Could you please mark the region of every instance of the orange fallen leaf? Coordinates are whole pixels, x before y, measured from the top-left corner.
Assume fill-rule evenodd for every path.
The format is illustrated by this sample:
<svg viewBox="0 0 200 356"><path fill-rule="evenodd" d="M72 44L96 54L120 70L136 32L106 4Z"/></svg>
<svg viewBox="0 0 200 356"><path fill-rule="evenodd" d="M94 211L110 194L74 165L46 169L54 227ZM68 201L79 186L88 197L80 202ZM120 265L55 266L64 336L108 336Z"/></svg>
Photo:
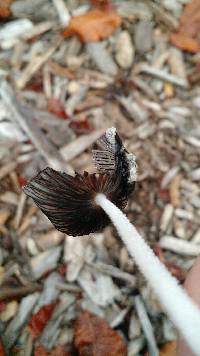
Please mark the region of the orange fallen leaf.
<svg viewBox="0 0 200 356"><path fill-rule="evenodd" d="M171 40L172 44L181 49L192 53L196 53L200 51L200 41L199 37L200 27L200 1L198 0L192 0L186 5L182 14L180 18L179 27L177 32L171 34Z"/></svg>
<svg viewBox="0 0 200 356"><path fill-rule="evenodd" d="M79 317L75 324L75 336L74 343L75 347L78 351L81 356L127 356L127 349L125 344L121 336L114 330L109 326L108 322L98 317L87 311L84 311Z"/></svg>
<svg viewBox="0 0 200 356"><path fill-rule="evenodd" d="M15 0L0 0L0 19L2 18L6 18L10 16L11 16L11 11L10 7L11 3Z"/></svg>
<svg viewBox="0 0 200 356"><path fill-rule="evenodd" d="M189 36L193 37L198 34L199 34L200 28L200 1L198 0L191 0L185 7L183 13L180 18L180 31L188 35Z"/></svg>
<svg viewBox="0 0 200 356"><path fill-rule="evenodd" d="M172 33L170 39L171 37L171 43L178 48L182 50L187 51L192 53L196 53L200 51L200 43L195 39L191 37L187 36L183 33Z"/></svg>
<svg viewBox="0 0 200 356"><path fill-rule="evenodd" d="M33 337L36 338L38 337L46 325L50 318L52 314L55 307L55 304L47 304L40 308L38 312L32 316L32 317L29 323L29 329Z"/></svg>
<svg viewBox="0 0 200 356"><path fill-rule="evenodd" d="M170 342L169 342L162 346L159 351L159 356L176 356L176 341L172 341Z"/></svg>
<svg viewBox="0 0 200 356"><path fill-rule="evenodd" d="M107 38L112 34L115 29L119 27L121 23L121 19L119 15L114 11L103 11L99 9L94 9L82 15L78 16L72 18L67 28L64 30L63 35L66 37L76 35L84 42L93 42L101 40Z"/></svg>

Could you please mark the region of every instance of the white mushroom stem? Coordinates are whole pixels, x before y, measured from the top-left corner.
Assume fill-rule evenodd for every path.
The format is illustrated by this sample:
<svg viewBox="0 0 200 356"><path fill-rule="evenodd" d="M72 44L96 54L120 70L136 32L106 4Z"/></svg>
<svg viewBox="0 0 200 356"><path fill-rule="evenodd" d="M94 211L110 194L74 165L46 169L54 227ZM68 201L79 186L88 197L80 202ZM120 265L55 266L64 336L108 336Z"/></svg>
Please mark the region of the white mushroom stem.
<svg viewBox="0 0 200 356"><path fill-rule="evenodd" d="M127 218L119 209L102 194L98 194L96 197L96 203L101 206L110 218L117 230L122 240L126 246L130 254L133 258L151 286L165 310L171 320L183 336L193 352L200 356L200 310L183 288L179 285L177 281L160 261L154 253Z"/></svg>

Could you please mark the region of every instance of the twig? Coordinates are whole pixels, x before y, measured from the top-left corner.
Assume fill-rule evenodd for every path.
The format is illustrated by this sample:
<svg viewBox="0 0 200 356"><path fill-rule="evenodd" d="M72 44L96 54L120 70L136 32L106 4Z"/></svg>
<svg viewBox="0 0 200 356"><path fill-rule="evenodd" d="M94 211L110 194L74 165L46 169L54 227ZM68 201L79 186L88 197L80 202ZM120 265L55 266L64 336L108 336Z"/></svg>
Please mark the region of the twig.
<svg viewBox="0 0 200 356"><path fill-rule="evenodd" d="M172 251L181 255L192 256L198 256L200 252L200 246L192 242L182 240L172 236L166 236L162 237L159 243L161 247L170 251Z"/></svg>
<svg viewBox="0 0 200 356"><path fill-rule="evenodd" d="M70 15L65 3L63 0L53 0L53 4L55 8L57 11L60 21L61 25L64 27L68 25L70 19Z"/></svg>
<svg viewBox="0 0 200 356"><path fill-rule="evenodd" d="M130 274L126 272L121 271L121 270L114 266L99 262L95 263L92 263L85 261L86 263L87 264L93 268L103 273L107 274L111 276L125 281L131 284L131 286L134 286L136 282L136 281L135 277Z"/></svg>
<svg viewBox="0 0 200 356"><path fill-rule="evenodd" d="M20 223L22 218L23 211L25 204L27 196L22 192L20 197L19 199L19 203L17 208L16 213L14 220L14 228L17 229L18 229Z"/></svg>
<svg viewBox="0 0 200 356"><path fill-rule="evenodd" d="M39 23L36 25L29 31L23 34L22 37L24 40L28 40L39 35L43 34L43 33L48 31L53 28L53 26L56 24L52 21L46 21Z"/></svg>
<svg viewBox="0 0 200 356"><path fill-rule="evenodd" d="M37 207L35 206L30 206L25 215L23 218L23 219L20 226L19 225L18 232L19 234L23 234L30 225L31 223L31 218L35 213L36 215L37 209Z"/></svg>
<svg viewBox="0 0 200 356"><path fill-rule="evenodd" d="M145 2L151 7L155 14L169 29L173 30L177 29L178 25L178 21L171 15L165 10L161 7L161 4L157 4L154 2L150 0L146 0Z"/></svg>
<svg viewBox="0 0 200 356"><path fill-rule="evenodd" d="M90 146L105 132L105 128L103 128L95 131L87 135L81 136L72 142L65 146L60 149L60 153L63 158L66 162L68 162L83 152Z"/></svg>
<svg viewBox="0 0 200 356"><path fill-rule="evenodd" d="M142 73L142 72L158 78L158 79L169 82L173 84L187 89L188 87L188 82L185 80L181 78L177 77L172 74L167 73L162 70L157 69L146 64L139 64L136 69L135 68L136 73Z"/></svg>
<svg viewBox="0 0 200 356"><path fill-rule="evenodd" d="M143 302L140 296L136 296L134 299L136 310L141 323L142 328L144 333L147 340L148 346L149 356L158 356L159 354L158 348L157 347L155 338L152 326L148 316Z"/></svg>
<svg viewBox="0 0 200 356"><path fill-rule="evenodd" d="M7 287L1 287L0 294L0 301L9 298L20 297L24 296L28 294L34 293L34 292L42 290L42 286L41 286L38 284L29 284L31 285L16 287L17 288Z"/></svg>
<svg viewBox="0 0 200 356"><path fill-rule="evenodd" d="M26 117L22 114L20 109L20 105L17 101L11 88L5 80L0 83L0 93L7 108L11 113L12 117L17 121L21 128L25 131L40 153L46 160L49 165L56 169L61 170L66 169L66 168L61 157L53 145L49 141L46 136L38 126L34 122L30 117L26 116ZM68 173L73 173L72 169L69 167L67 167Z"/></svg>
<svg viewBox="0 0 200 356"><path fill-rule="evenodd" d="M23 89L24 87L27 83L33 76L42 66L51 56L63 40L61 37L59 37L54 45L47 50L44 54L33 58L32 59L25 69L23 71L21 75L16 81L16 85L19 89Z"/></svg>

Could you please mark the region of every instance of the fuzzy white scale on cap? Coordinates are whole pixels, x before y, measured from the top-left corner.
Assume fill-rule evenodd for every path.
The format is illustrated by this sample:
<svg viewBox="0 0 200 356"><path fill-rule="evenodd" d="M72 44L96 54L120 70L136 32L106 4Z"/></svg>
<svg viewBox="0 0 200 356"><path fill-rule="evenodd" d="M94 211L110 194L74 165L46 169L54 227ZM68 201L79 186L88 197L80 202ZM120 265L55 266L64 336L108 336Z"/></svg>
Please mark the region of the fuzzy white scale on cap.
<svg viewBox="0 0 200 356"><path fill-rule="evenodd" d="M112 127L107 129L105 134L107 139L110 144L114 146L115 145L115 141L116 129L115 127Z"/></svg>
<svg viewBox="0 0 200 356"><path fill-rule="evenodd" d="M128 182L131 183L137 180L137 169L136 158L133 154L129 153L127 153L126 156L129 167L129 175Z"/></svg>
<svg viewBox="0 0 200 356"><path fill-rule="evenodd" d="M131 183L135 182L137 179L137 170L136 157L131 153L126 153L125 151L125 154L127 161L129 169L129 175L128 182ZM109 143L113 146L115 145L115 139L116 133L117 131L115 127L110 127L112 128L107 129L105 134L107 139ZM124 146L123 149L124 150L125 150Z"/></svg>

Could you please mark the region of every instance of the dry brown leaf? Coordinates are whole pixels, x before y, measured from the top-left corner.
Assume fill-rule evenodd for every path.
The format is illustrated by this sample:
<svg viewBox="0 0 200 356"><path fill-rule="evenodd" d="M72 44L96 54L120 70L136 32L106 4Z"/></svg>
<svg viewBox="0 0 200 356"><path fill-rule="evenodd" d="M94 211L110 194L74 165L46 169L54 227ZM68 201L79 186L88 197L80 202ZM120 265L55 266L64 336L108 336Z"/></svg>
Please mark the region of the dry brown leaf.
<svg viewBox="0 0 200 356"><path fill-rule="evenodd" d="M180 18L179 28L177 32L172 34L171 35L171 40L172 44L181 49L189 52L196 53L200 51L200 41L199 37L200 27L200 1L198 0L193 0L187 4Z"/></svg>
<svg viewBox="0 0 200 356"><path fill-rule="evenodd" d="M87 311L86 311L81 314L76 322L75 327L75 339L74 343L76 348L81 356L127 356L127 349L125 344L121 336L114 330L109 326L108 322L94 315Z"/></svg>
<svg viewBox="0 0 200 356"><path fill-rule="evenodd" d="M169 342L164 345L160 348L159 356L176 356L176 341L172 341L170 342Z"/></svg>
<svg viewBox="0 0 200 356"><path fill-rule="evenodd" d="M15 0L0 0L0 18L6 18L10 16L11 16L11 11L10 7L11 3Z"/></svg>
<svg viewBox="0 0 200 356"><path fill-rule="evenodd" d="M112 34L115 29L119 27L121 23L121 19L119 15L114 11L103 11L99 9L94 9L82 15L74 17L71 20L68 27L64 30L63 35L67 37L72 35L76 35L84 42L93 42L101 40L107 38Z"/></svg>

